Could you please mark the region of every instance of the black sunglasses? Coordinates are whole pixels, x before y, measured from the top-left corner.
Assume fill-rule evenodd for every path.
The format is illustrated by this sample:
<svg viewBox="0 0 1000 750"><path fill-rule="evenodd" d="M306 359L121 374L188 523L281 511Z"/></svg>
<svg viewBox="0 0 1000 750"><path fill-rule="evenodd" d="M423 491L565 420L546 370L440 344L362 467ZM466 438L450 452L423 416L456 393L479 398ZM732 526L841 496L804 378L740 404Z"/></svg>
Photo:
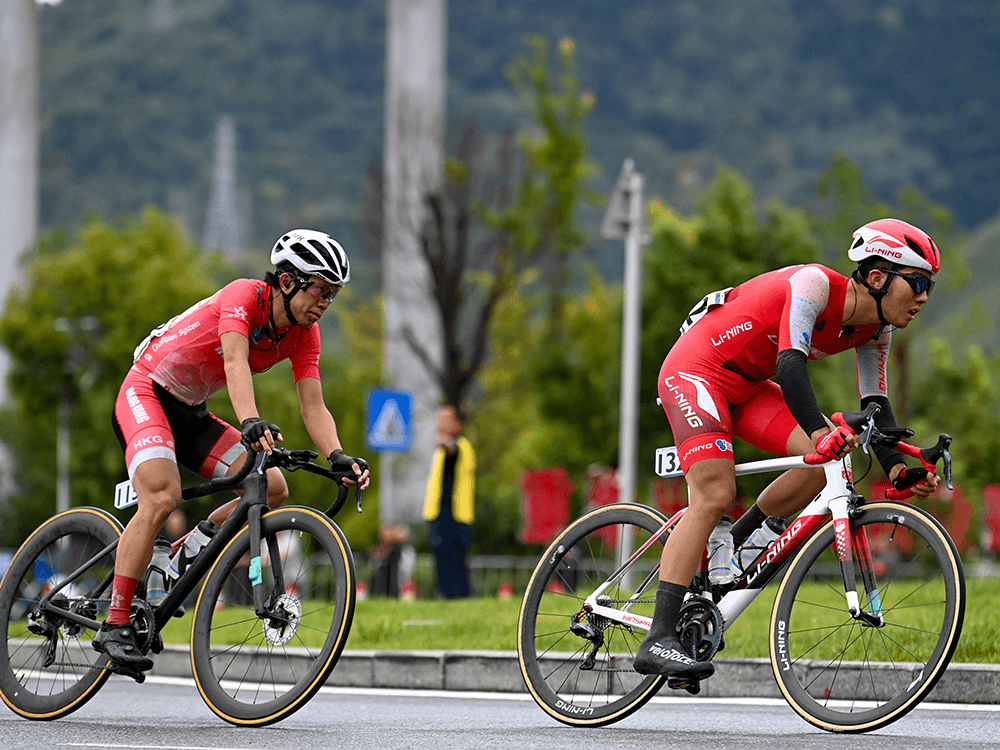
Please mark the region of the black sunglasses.
<svg viewBox="0 0 1000 750"><path fill-rule="evenodd" d="M925 293L929 296L935 285L935 281L921 274L906 274L896 271L888 269L883 269L885 273L897 276L905 280L909 285L915 294L918 295Z"/></svg>

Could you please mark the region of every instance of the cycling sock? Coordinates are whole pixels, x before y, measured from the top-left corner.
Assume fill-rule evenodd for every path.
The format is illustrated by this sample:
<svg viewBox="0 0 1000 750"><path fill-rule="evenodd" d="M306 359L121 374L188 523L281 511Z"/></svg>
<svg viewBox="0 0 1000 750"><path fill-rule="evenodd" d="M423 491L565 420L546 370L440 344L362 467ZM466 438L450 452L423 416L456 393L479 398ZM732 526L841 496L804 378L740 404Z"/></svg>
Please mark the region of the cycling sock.
<svg viewBox="0 0 1000 750"><path fill-rule="evenodd" d="M646 638L651 642L656 639L667 637L676 637L675 631L681 607L687 590L685 586L660 580L658 585L652 625Z"/></svg>
<svg viewBox="0 0 1000 750"><path fill-rule="evenodd" d="M135 590L139 582L137 579L115 574L114 578L109 615L106 621L108 625L117 625L130 624L130 610Z"/></svg>
<svg viewBox="0 0 1000 750"><path fill-rule="evenodd" d="M731 531L735 548L739 548L754 531L761 527L767 517L765 513L759 508L756 503L733 524Z"/></svg>

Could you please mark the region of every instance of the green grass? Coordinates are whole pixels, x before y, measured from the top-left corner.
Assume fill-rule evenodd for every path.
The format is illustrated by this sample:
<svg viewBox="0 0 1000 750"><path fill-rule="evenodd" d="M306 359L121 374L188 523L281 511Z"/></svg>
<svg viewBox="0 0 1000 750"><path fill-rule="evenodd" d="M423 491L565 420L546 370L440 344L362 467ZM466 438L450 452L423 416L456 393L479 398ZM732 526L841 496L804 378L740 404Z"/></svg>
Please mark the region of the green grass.
<svg viewBox="0 0 1000 750"><path fill-rule="evenodd" d="M516 631L520 599L475 598L463 600L429 600L408 602L392 599L370 599L358 602L347 649L360 650L516 650ZM1000 627L996 613L1000 610L1000 583L995 579L969 579L967 583L967 605L963 632L953 662L1000 663ZM719 656L732 657L768 657L767 635L772 604L778 586L772 586L759 597L726 634L726 648ZM175 619L163 633L167 643L188 643L190 636L190 612L183 618Z"/></svg>

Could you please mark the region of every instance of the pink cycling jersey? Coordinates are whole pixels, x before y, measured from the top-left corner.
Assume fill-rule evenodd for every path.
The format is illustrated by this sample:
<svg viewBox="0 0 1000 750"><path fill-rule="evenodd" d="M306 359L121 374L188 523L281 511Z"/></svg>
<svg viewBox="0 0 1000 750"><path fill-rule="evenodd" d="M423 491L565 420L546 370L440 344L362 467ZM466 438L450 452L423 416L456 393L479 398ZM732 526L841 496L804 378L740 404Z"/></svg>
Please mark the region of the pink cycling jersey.
<svg viewBox="0 0 1000 750"><path fill-rule="evenodd" d="M304 377L319 378L320 334L315 324L307 328L293 326L275 333L270 332L270 287L266 282L240 278L153 331L135 352L135 366L146 373L177 399L191 405L203 402L226 385L226 381L220 336L233 330L246 336L250 344L249 363L253 374L265 371L281 360L290 359L295 382Z"/></svg>
<svg viewBox="0 0 1000 750"><path fill-rule="evenodd" d="M320 335L317 324L304 328L293 326L273 332L270 327L271 287L265 282L241 278L154 330L135 351L135 362L124 381L115 404L114 425L124 449L130 478L141 463L154 458L168 458L207 478L223 476L244 451L240 443L240 431L211 414L204 401L226 385L220 334L230 331L237 331L249 339L249 363L252 373L263 372L282 360L289 359L295 382L304 377L319 377Z"/></svg>
<svg viewBox="0 0 1000 750"><path fill-rule="evenodd" d="M849 279L819 264L784 268L755 277L726 293L724 303L710 310L683 334L668 354L661 369L658 384L659 396L672 428L683 469L704 458L733 458L732 435L770 452L785 456L787 441L797 423L786 405L779 386L770 380L775 374L779 351L796 348L812 360L856 348L859 391L862 397L886 394L886 367L891 335L888 331L873 341L878 325L849 327L842 324Z"/></svg>

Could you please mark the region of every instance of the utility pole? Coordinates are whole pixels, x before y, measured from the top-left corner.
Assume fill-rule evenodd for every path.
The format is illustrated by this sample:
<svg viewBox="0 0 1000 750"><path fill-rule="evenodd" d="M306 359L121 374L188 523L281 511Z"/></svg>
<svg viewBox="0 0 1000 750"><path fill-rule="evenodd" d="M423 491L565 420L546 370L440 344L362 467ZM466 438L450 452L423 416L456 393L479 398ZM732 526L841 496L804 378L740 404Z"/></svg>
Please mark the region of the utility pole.
<svg viewBox="0 0 1000 750"><path fill-rule="evenodd" d="M215 132L212 176L202 246L206 250L220 249L230 261L238 262L246 246L246 220L245 201L239 190L236 166L236 138L234 122L228 115L218 118Z"/></svg>
<svg viewBox="0 0 1000 750"><path fill-rule="evenodd" d="M413 447L407 454L383 453L380 459L380 519L383 524L405 524L419 519L435 440L435 417L441 387L412 348L411 339L437 360L433 364L440 367L442 333L433 300L430 273L420 245L427 216L427 196L440 190L443 185L446 21L444 0L387 0L386 90L385 99L383 286L385 302L383 360L383 377L389 387L413 394Z"/></svg>
<svg viewBox="0 0 1000 750"><path fill-rule="evenodd" d="M622 356L621 361L619 461L618 471L619 499L625 502L634 502L636 491L638 431L638 417L641 316L641 264L642 248L649 240L645 225L643 198L643 176L635 170L632 159L626 159L610 200L599 233L605 239L624 239L625 261L623 296ZM625 526L620 543L619 555L624 559L631 553L632 538L626 539Z"/></svg>

